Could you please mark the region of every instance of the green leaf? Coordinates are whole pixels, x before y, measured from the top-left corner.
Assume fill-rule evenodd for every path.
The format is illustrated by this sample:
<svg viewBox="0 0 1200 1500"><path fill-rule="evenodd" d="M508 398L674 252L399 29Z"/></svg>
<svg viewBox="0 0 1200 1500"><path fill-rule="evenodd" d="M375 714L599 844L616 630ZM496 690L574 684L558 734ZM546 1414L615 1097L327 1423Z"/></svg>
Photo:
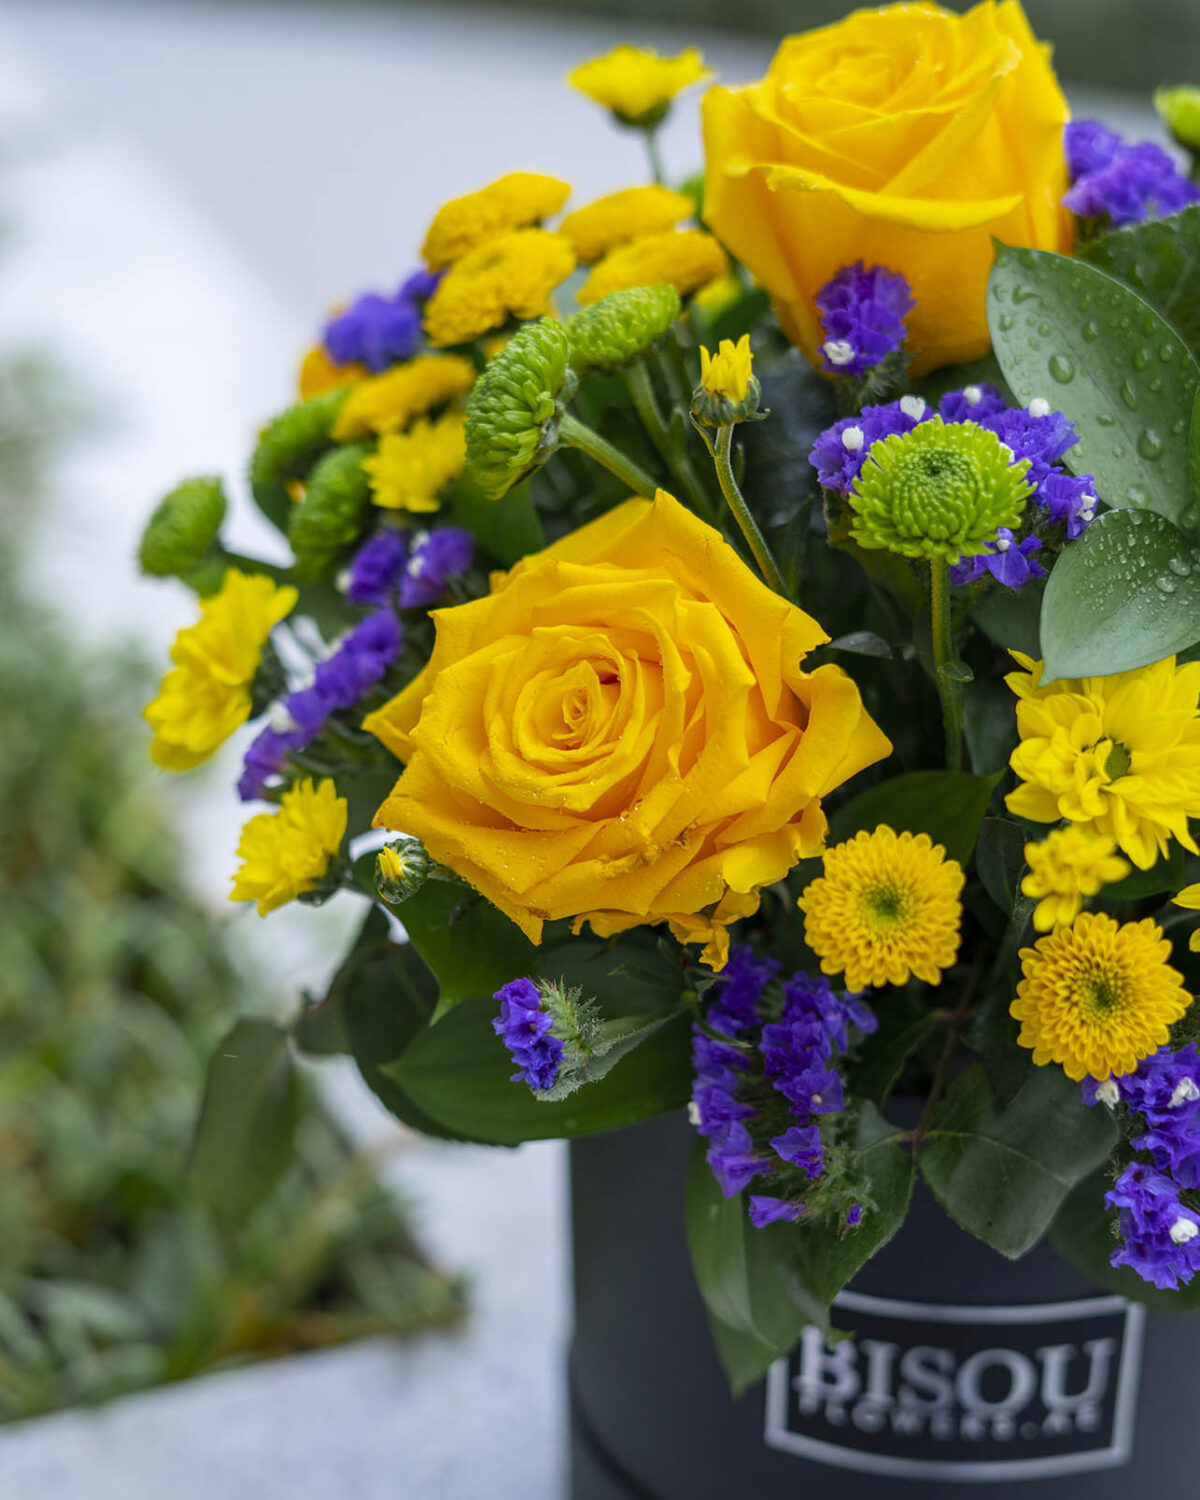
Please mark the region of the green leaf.
<svg viewBox="0 0 1200 1500"><path fill-rule="evenodd" d="M504 568L511 567L523 557L546 547L546 538L531 496L529 483L525 482L511 489L499 500L486 499L475 486L464 479L455 484L449 502L447 520L451 524L471 530L480 546Z"/></svg>
<svg viewBox="0 0 1200 1500"><path fill-rule="evenodd" d="M1133 290L1173 326L1200 359L1200 206L1192 206L1175 215L1123 227L1094 240L1080 252L1083 259L1100 268Z"/></svg>
<svg viewBox="0 0 1200 1500"><path fill-rule="evenodd" d="M1040 656L1039 619L1044 584L1043 580L1033 580L1017 593L1001 586L991 587L972 607L972 619L994 644L1008 651L1019 651L1036 658Z"/></svg>
<svg viewBox="0 0 1200 1500"><path fill-rule="evenodd" d="M535 972L538 952L515 924L475 892L455 882L430 880L403 903L398 915L411 941L437 979L438 1001L433 1020L435 1024L458 1004L467 999L487 1000L506 982Z"/></svg>
<svg viewBox="0 0 1200 1500"><path fill-rule="evenodd" d="M1200 861L1190 855L1178 844L1172 841L1167 856L1160 857L1149 870L1131 869L1130 874L1120 881L1104 887L1102 894L1106 902L1134 901L1169 892L1176 892L1195 880L1200 870Z"/></svg>
<svg viewBox="0 0 1200 1500"><path fill-rule="evenodd" d="M996 778L974 776L964 772L923 771L898 776L870 788L841 808L831 819L830 842L839 842L864 829L870 830L883 822L898 831L924 832L946 849L947 855L965 866L969 861Z"/></svg>
<svg viewBox="0 0 1200 1500"><path fill-rule="evenodd" d="M1009 384L1023 405L1040 396L1062 409L1078 428L1080 440L1063 458L1074 473L1095 475L1100 498L1112 507L1150 509L1176 522L1190 503L1187 432L1200 379L1200 366L1178 333L1147 302L1111 276L1084 261L1043 252L999 246L988 289L988 320L995 350Z"/></svg>
<svg viewBox="0 0 1200 1500"><path fill-rule="evenodd" d="M1181 518L1187 524L1196 525L1195 515L1200 505L1200 389L1198 389L1193 407L1189 436L1189 474L1191 493L1191 516L1186 508Z"/></svg>
<svg viewBox="0 0 1200 1500"><path fill-rule="evenodd" d="M977 1064L958 1077L934 1110L920 1158L921 1173L945 1209L958 1224L1009 1258L1021 1257L1044 1234L1072 1187L1109 1157L1117 1135L1109 1113L1083 1106L1079 1088L1056 1066L1034 1068L1008 1104L1000 1106L984 1068Z"/></svg>
<svg viewBox="0 0 1200 1500"><path fill-rule="evenodd" d="M788 1351L746 1333L725 1323L706 1308L710 1330L718 1358L734 1396L739 1397L759 1380L776 1360Z"/></svg>
<svg viewBox="0 0 1200 1500"><path fill-rule="evenodd" d="M1006 915L1012 913L1019 891L1019 884L1025 861L1024 849L1028 836L1018 824L1004 818L986 818L983 823L975 852L976 870L988 895Z"/></svg>
<svg viewBox="0 0 1200 1500"><path fill-rule="evenodd" d="M242 1018L220 1042L210 1065L187 1176L191 1192L225 1221L243 1220L266 1197L291 1161L295 1127L304 1103L303 1089L292 1060L287 1032L266 1020Z"/></svg>
<svg viewBox="0 0 1200 1500"><path fill-rule="evenodd" d="M904 1064L921 1043L940 1023L937 1014L918 998L905 990L891 992L878 1009L879 1024L877 1030L860 1043L855 1054L845 1065L846 1089L852 1095L883 1107Z"/></svg>
<svg viewBox="0 0 1200 1500"><path fill-rule="evenodd" d="M1045 591L1041 620L1041 647L1045 663L1044 684L1061 678L1105 675L1135 669L1187 648L1200 638L1200 558L1184 534L1166 518L1147 512L1123 510L1102 514L1080 538L1066 547L1054 567Z"/></svg>

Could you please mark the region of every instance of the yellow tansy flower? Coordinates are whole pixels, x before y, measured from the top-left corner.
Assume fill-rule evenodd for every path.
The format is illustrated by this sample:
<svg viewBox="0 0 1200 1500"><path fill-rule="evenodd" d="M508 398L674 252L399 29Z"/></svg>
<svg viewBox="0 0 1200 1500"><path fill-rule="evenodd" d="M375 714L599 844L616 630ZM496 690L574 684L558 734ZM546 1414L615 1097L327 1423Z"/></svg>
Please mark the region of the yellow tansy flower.
<svg viewBox="0 0 1200 1500"><path fill-rule="evenodd" d="M661 120L673 99L682 91L713 76L706 67L700 49L690 48L675 57L662 57L657 52L622 44L605 55L585 62L568 74L568 83L613 114L625 125L651 126Z"/></svg>
<svg viewBox="0 0 1200 1500"><path fill-rule="evenodd" d="M269 577L228 569L218 593L200 601L201 620L177 633L170 654L174 666L165 676L156 697L143 712L154 733L150 749L151 760L166 770L184 771L202 763L248 718L251 706L251 687L269 631L292 609L298 596L295 587L277 587Z"/></svg>
<svg viewBox="0 0 1200 1500"><path fill-rule="evenodd" d="M331 390L356 383L368 377L369 372L365 366L357 363L341 366L334 363L321 345L315 345L306 352L300 366L298 378L298 393L300 401L307 400Z"/></svg>
<svg viewBox="0 0 1200 1500"><path fill-rule="evenodd" d="M1188 818L1200 815L1200 663L1176 667L1174 656L1131 672L1081 679L1063 679L1041 687L1042 664L1014 651L1014 659L1025 669L1004 679L1017 696L1017 724L1021 740L1009 763L1024 784L1008 795L1007 806L1015 815L1041 823L1065 819L1110 837L1138 868L1149 869L1174 839L1194 854L1198 848L1188 829Z"/></svg>
<svg viewBox="0 0 1200 1500"><path fill-rule="evenodd" d="M581 306L593 303L611 292L632 287L665 283L675 286L681 296L694 292L725 274L728 269L728 260L722 248L712 236L701 230L683 230L641 236L609 251L594 267L576 296Z"/></svg>
<svg viewBox="0 0 1200 1500"><path fill-rule="evenodd" d="M1173 898L1173 903L1184 909L1200 911L1200 882L1183 888ZM1192 931L1189 940L1189 950L1195 952L1200 950L1200 926Z"/></svg>
<svg viewBox="0 0 1200 1500"><path fill-rule="evenodd" d="M337 795L334 781L325 778L316 786L306 778L283 794L278 812L255 815L244 825L237 852L242 862L232 881L231 901L256 901L259 915L263 916L310 890L325 876L330 858L338 852L347 826L347 801Z"/></svg>
<svg viewBox="0 0 1200 1500"><path fill-rule="evenodd" d="M1070 1079L1079 1081L1089 1074L1097 1080L1134 1071L1139 1062L1169 1040L1169 1029L1190 1007L1191 997L1182 987L1182 975L1167 965L1172 946L1153 919L1120 925L1108 914L1083 912L1070 927L1060 928L1020 954L1024 976L1009 1010L1022 1024L1018 1042L1032 1051L1034 1064L1060 1063Z"/></svg>
<svg viewBox="0 0 1200 1500"><path fill-rule="evenodd" d="M1052 831L1043 842L1026 844L1024 853L1031 872L1022 881L1021 889L1025 895L1038 900L1033 916L1033 927L1040 932L1047 932L1056 927L1070 925L1082 909L1084 898L1097 895L1102 886L1123 879L1131 871L1128 863L1116 855L1113 839L1073 825Z"/></svg>
<svg viewBox="0 0 1200 1500"><path fill-rule="evenodd" d="M824 873L807 887L797 903L805 915L805 937L827 975L844 973L846 987L852 991L885 984L902 985L913 975L931 985L939 984L944 970L952 966L959 950L964 876L961 867L925 834L898 833L882 824L824 852Z"/></svg>
<svg viewBox="0 0 1200 1500"><path fill-rule="evenodd" d="M485 242L541 222L558 211L569 196L570 188L567 183L548 175L515 171L504 176L484 188L449 201L438 210L426 234L421 253L430 270L440 271Z"/></svg>
<svg viewBox="0 0 1200 1500"><path fill-rule="evenodd" d="M646 184L617 191L599 198L566 216L561 223L558 231L570 241L581 264L591 264L615 246L643 235L670 230L694 214L694 205L689 197L658 184Z"/></svg>
<svg viewBox="0 0 1200 1500"><path fill-rule="evenodd" d="M575 256L568 241L559 235L538 229L524 229L493 239L465 255L452 266L425 307L425 325L431 344L444 346L467 343L506 324L510 317L533 319L547 312L551 293L575 268Z"/></svg>
<svg viewBox="0 0 1200 1500"><path fill-rule="evenodd" d="M451 410L435 421L419 420L406 432L383 435L376 454L363 460L362 466L370 478L373 502L378 506L420 513L438 510L442 489L461 473L465 464L464 418L462 412Z"/></svg>
<svg viewBox="0 0 1200 1500"><path fill-rule="evenodd" d="M743 334L736 345L729 339L720 340L717 354L713 356L706 347L701 346L701 385L712 395L723 397L736 404L744 401L752 375L752 354L748 334Z"/></svg>
<svg viewBox="0 0 1200 1500"><path fill-rule="evenodd" d="M349 394L331 430L335 441L344 442L365 436L372 432L383 434L403 429L413 420L465 394L474 385L475 369L471 361L460 355L423 355L363 381Z"/></svg>

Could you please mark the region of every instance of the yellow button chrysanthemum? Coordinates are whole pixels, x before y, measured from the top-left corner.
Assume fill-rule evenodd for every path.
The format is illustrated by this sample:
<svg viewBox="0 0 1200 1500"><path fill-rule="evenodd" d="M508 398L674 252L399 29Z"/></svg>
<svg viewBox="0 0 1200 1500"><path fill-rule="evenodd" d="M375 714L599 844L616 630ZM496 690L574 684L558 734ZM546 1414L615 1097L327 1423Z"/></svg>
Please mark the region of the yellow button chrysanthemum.
<svg viewBox="0 0 1200 1500"><path fill-rule="evenodd" d="M1123 879L1131 871L1128 863L1116 855L1113 838L1074 826L1052 831L1042 843L1026 843L1024 854L1031 871L1021 882L1022 893L1039 901L1033 913L1033 927L1040 932L1048 932L1056 927L1070 925L1082 909L1085 897L1095 896L1103 886Z"/></svg>
<svg viewBox="0 0 1200 1500"><path fill-rule="evenodd" d="M1200 883L1189 885L1180 890L1172 899L1173 903L1186 910L1200 911ZM1189 939L1189 950L1195 952L1200 950L1200 927L1196 927L1192 932Z"/></svg>
<svg viewBox="0 0 1200 1500"><path fill-rule="evenodd" d="M694 213L694 205L689 197L658 184L647 184L617 191L599 198L566 216L559 227L559 232L571 242L580 263L589 265L614 247L640 236L671 230Z"/></svg>
<svg viewBox="0 0 1200 1500"><path fill-rule="evenodd" d="M467 343L505 325L510 318L537 319L548 311L551 293L575 268L575 255L568 241L560 235L539 229L522 229L489 241L456 262L447 273L425 308L425 327L431 343L438 347Z"/></svg>
<svg viewBox="0 0 1200 1500"><path fill-rule="evenodd" d="M824 852L824 873L807 887L797 903L805 915L805 938L826 974L844 974L848 990L906 983L913 976L933 986L940 983L943 971L953 966L959 949L964 877L961 867L925 834L898 833L882 824Z"/></svg>
<svg viewBox="0 0 1200 1500"><path fill-rule="evenodd" d="M688 49L675 57L662 57L656 51L621 44L606 55L585 62L568 74L568 83L597 103L608 109L624 124L649 126L660 120L674 98L685 89L712 76L697 48Z"/></svg>
<svg viewBox="0 0 1200 1500"><path fill-rule="evenodd" d="M430 271L444 269L481 244L516 230L540 223L560 209L570 193L570 185L554 177L539 173L515 172L504 176L484 188L448 201L437 212L426 234L421 253Z"/></svg>
<svg viewBox="0 0 1200 1500"><path fill-rule="evenodd" d="M1198 852L1187 819L1200 815L1200 662L1177 667L1174 656L1133 671L1102 677L1064 679L1041 686L1042 664L1014 651L1014 659L1025 669L1004 679L1017 697L1017 725L1021 742L1011 756L1010 764L1023 783L1005 799L1010 812L1038 823L1064 819L1110 837L1138 868L1147 869L1166 853L1172 838L1192 853Z"/></svg>
<svg viewBox="0 0 1200 1500"><path fill-rule="evenodd" d="M475 369L470 360L457 355L424 355L363 381L352 390L338 414L332 430L335 441L345 442L374 433L383 434L403 429L413 420L465 394L474 385Z"/></svg>
<svg viewBox="0 0 1200 1500"><path fill-rule="evenodd" d="M1078 1081L1089 1075L1098 1080L1132 1072L1140 1062L1169 1040L1169 1028L1192 1004L1179 972L1168 966L1172 946L1153 919L1120 925L1108 914L1083 912L1069 928L1061 928L1020 952L1023 974L1009 1011L1022 1025L1018 1041L1033 1052L1034 1064L1060 1063L1069 1078Z"/></svg>
<svg viewBox="0 0 1200 1500"><path fill-rule="evenodd" d="M203 763L248 718L251 707L251 687L269 631L290 612L298 596L295 587L277 587L269 577L228 569L218 593L200 601L200 621L179 631L171 648L172 669L166 673L156 697L143 712L154 733L150 749L151 759L164 769L181 772Z"/></svg>
<svg viewBox="0 0 1200 1500"><path fill-rule="evenodd" d="M318 344L310 348L303 357L298 374L298 396L301 401L305 401L331 390L358 383L368 377L369 372L364 365L353 363L343 366L337 365L330 359L323 346Z"/></svg>
<svg viewBox="0 0 1200 1500"><path fill-rule="evenodd" d="M381 438L377 452L362 461L362 467L369 476L374 504L389 509L402 509L418 513L435 511L440 506L440 492L463 471L465 460L464 416L460 411L451 410L435 421L419 420L406 432L387 434Z"/></svg>
<svg viewBox="0 0 1200 1500"><path fill-rule="evenodd" d="M694 292L725 275L728 269L728 258L716 240L703 230L685 230L643 235L611 250L595 266L576 296L580 305L589 305L612 292L633 287L665 283L675 286L681 296Z"/></svg>
<svg viewBox="0 0 1200 1500"><path fill-rule="evenodd" d="M722 340L714 357L706 347L701 346L701 385L712 395L724 397L734 403L741 403L745 398L753 371L753 361L748 334L743 334L736 345L729 339Z"/></svg>
<svg viewBox="0 0 1200 1500"><path fill-rule="evenodd" d="M236 901L256 901L259 915L263 916L312 889L326 873L330 858L337 853L346 830L348 807L346 800L337 796L334 781L325 778L316 786L306 778L283 794L278 812L258 814L244 825L237 852L242 862L235 875L229 899Z"/></svg>

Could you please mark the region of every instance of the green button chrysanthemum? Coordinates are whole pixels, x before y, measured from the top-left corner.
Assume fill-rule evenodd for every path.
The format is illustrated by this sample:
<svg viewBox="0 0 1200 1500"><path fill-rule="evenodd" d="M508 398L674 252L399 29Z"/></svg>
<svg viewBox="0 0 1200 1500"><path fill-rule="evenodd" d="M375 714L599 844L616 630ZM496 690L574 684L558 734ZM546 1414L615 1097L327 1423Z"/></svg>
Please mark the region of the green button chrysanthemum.
<svg viewBox="0 0 1200 1500"><path fill-rule="evenodd" d="M625 289L611 293L572 317L567 325L572 366L582 375L608 373L646 356L669 330L680 314L681 300L675 287L667 283Z"/></svg>
<svg viewBox="0 0 1200 1500"><path fill-rule="evenodd" d="M563 407L573 394L577 381L569 366L570 343L563 325L547 318L522 326L492 359L476 383L467 406L465 429L467 474L487 498L498 499L546 460L558 445L558 425Z"/></svg>
<svg viewBox="0 0 1200 1500"><path fill-rule="evenodd" d="M971 422L945 424L935 416L904 435L892 435L875 443L850 496L855 513L851 528L852 538L865 548L886 549L908 557L944 558L952 562L982 553L1001 527L1017 528L1031 488L1026 479L1028 460L1013 464L1011 451L991 432Z"/></svg>
<svg viewBox="0 0 1200 1500"><path fill-rule="evenodd" d="M226 511L226 501L221 481L217 477L204 476L184 480L161 501L146 526L139 548L139 561L142 572L155 576L176 576L190 571L201 563L218 534Z"/></svg>

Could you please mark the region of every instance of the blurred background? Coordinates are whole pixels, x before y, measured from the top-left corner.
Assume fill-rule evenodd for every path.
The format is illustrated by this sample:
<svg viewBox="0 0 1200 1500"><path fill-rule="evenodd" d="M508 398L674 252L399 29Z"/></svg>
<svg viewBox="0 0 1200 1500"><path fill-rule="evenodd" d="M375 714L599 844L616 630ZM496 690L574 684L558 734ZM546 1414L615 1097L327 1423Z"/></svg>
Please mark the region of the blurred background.
<svg viewBox="0 0 1200 1500"><path fill-rule="evenodd" d="M527 0L523 7L310 0L0 0L0 1250L0 1495L32 1500L200 1500L552 1497L558 1493L567 1294L564 1155L554 1143L496 1152L418 1142L397 1130L351 1074L332 1063L297 1097L301 1148L296 1166L261 1199L218 1211L184 1171L205 1062L232 1017L289 1013L300 990L322 993L354 913L348 896L319 911L283 909L265 923L225 901L242 811L231 794L244 739L199 773L169 780L151 772L138 715L174 632L195 610L185 590L138 578L132 559L148 508L185 473L224 473L235 496L258 422L291 399L297 362L334 301L402 278L437 204L519 166L570 180L578 202L645 177L639 144L562 83L569 67L624 40L671 51L698 44L726 83L760 76L780 34L837 18L842 0ZM1161 140L1147 97L1157 82L1200 81L1200 7L1195 0L1027 0L1078 110ZM669 172L681 178L700 164L696 98L687 95L663 136ZM270 557L279 543L247 501L233 516L230 545Z"/></svg>

